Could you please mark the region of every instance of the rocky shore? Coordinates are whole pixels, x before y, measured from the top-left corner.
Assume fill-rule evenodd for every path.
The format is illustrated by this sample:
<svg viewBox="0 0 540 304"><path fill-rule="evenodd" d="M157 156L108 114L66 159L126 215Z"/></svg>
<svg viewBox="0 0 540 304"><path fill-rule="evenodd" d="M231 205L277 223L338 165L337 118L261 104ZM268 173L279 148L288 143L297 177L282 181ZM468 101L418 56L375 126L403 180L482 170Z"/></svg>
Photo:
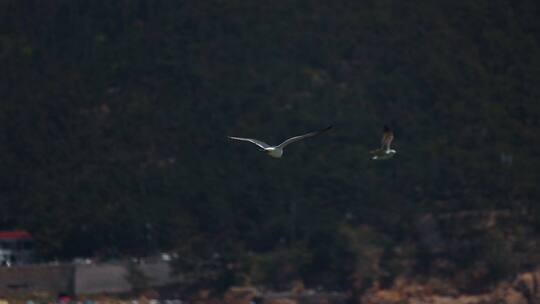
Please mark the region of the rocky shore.
<svg viewBox="0 0 540 304"><path fill-rule="evenodd" d="M307 289L281 293L273 292L260 293L257 289L246 287L232 287L225 295L221 303L232 304L266 303L275 304L314 304L318 303L333 304L349 303L368 304L492 304L540 304L540 268L536 271L521 273L512 281L500 282L487 292L476 294L465 294L440 280L430 280L422 284L398 278L390 288L381 288L376 284L357 297L350 293L319 292Z"/></svg>
<svg viewBox="0 0 540 304"><path fill-rule="evenodd" d="M249 286L232 286L224 294L217 294L208 289L202 288L192 295L180 295L174 292L174 288L166 292L155 290L149 290L136 296L125 295L121 296L104 295L72 299L72 303L84 303L101 304L105 303L128 304L158 304L162 303L171 304L310 304L462 304L540 304L540 268L534 271L520 273L514 279L500 282L484 292L475 294L462 292L457 288L449 283L439 279L429 279L421 283L412 279L397 278L389 288L383 288L375 284L361 293L324 291L305 288L301 282L294 285L293 289L286 291L277 291ZM19 297L9 300L9 303L29 303L28 301L35 303L51 303L51 299L47 297L33 297L28 298Z"/></svg>
<svg viewBox="0 0 540 304"><path fill-rule="evenodd" d="M540 270L523 273L519 275L512 282L501 282L487 292L478 294L462 294L455 289L439 281L432 281L425 284L421 284L411 283L404 280L397 280L395 284L389 289L381 289L374 286L361 296L355 303L370 304L480 304L489 304L493 303L504 304L536 304L540 303Z"/></svg>

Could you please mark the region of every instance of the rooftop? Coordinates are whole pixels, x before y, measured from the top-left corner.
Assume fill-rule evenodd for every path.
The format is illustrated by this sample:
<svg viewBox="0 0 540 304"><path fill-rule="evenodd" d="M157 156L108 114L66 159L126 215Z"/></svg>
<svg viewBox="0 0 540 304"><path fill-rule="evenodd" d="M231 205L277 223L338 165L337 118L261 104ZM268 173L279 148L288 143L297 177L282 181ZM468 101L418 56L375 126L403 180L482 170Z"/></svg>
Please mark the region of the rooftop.
<svg viewBox="0 0 540 304"><path fill-rule="evenodd" d="M12 231L0 231L0 240L11 240L26 239L30 239L32 238L31 234L24 230L14 230Z"/></svg>

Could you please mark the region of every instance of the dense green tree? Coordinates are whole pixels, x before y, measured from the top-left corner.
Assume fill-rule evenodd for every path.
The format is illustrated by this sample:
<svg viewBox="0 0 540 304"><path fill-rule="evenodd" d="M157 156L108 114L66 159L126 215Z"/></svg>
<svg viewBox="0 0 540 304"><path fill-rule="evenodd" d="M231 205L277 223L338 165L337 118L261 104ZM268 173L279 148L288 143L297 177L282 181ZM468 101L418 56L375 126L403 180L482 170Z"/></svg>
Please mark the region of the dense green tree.
<svg viewBox="0 0 540 304"><path fill-rule="evenodd" d="M446 250L442 257L462 267L483 258L480 253L509 241L499 256L490 256L489 263L499 264L514 253L524 257L522 265L498 265L496 276L531 262L531 252L540 227L538 149L540 54L538 7L534 1L361 1L282 1L278 3L246 1L1 1L0 6L0 93L0 228L27 228L38 238L42 256L67 258L83 255L141 255L174 249L197 255L200 241L209 242L205 253L251 251L262 264L283 257L307 257L295 274L312 278L338 272L341 282L347 278L346 263L358 265L365 258L362 248L377 248L387 274L406 270L399 263L416 255L428 265L440 256L421 246L399 251L426 237L414 223L427 214L434 215L443 241L475 240L483 248L469 247L472 261L458 258L459 250ZM226 135L251 136L277 143L288 136L333 124L332 133L291 146L282 160L270 159L248 144L227 142ZM394 127L397 156L388 162L370 162L368 151L378 146L382 124ZM467 214L479 214L478 222L488 214L505 215L483 230L463 220ZM385 241L347 244L353 229L383 236ZM453 225L445 221L449 217L458 221Z"/></svg>

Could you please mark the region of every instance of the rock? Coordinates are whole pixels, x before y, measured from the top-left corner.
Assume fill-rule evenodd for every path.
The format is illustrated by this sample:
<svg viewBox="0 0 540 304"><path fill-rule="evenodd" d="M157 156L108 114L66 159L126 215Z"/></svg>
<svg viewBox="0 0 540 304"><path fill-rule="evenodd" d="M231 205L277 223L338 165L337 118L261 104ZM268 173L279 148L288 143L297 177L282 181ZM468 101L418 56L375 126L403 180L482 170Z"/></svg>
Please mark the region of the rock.
<svg viewBox="0 0 540 304"><path fill-rule="evenodd" d="M369 291L364 294L361 299L360 303L367 304L389 304L406 303L405 295L397 291L391 290L378 290L376 291Z"/></svg>
<svg viewBox="0 0 540 304"><path fill-rule="evenodd" d="M295 299L283 298L275 298L277 299L273 299L265 300L264 303L267 304L298 304L298 301L294 300Z"/></svg>
<svg viewBox="0 0 540 304"><path fill-rule="evenodd" d="M528 302L524 295L520 292L519 292L512 288L511 288L506 291L506 292L502 300L503 303L508 304L528 304Z"/></svg>
<svg viewBox="0 0 540 304"><path fill-rule="evenodd" d="M291 292L297 295L301 294L305 292L305 286L302 280L294 280L292 283L292 287Z"/></svg>
<svg viewBox="0 0 540 304"><path fill-rule="evenodd" d="M446 296L432 296L434 297L424 298L412 298L406 303L410 304L455 304L455 298Z"/></svg>
<svg viewBox="0 0 540 304"><path fill-rule="evenodd" d="M458 296L454 289L441 293L441 289L447 285L443 282L431 281L431 285L422 285L401 279L397 279L392 288L381 290L377 288L373 288L364 294L359 303L366 304L482 304L495 303L493 295L489 294L477 295L464 295ZM519 302L515 304L523 304Z"/></svg>
<svg viewBox="0 0 540 304"><path fill-rule="evenodd" d="M325 292L319 293L312 291L307 291L302 295L296 298L299 304L341 304L350 303L350 295L345 293L333 292Z"/></svg>
<svg viewBox="0 0 540 304"><path fill-rule="evenodd" d="M260 296L259 292L256 288L250 287L232 287L224 294L224 302L227 304L250 304L255 298Z"/></svg>
<svg viewBox="0 0 540 304"><path fill-rule="evenodd" d="M532 272L524 273L518 276L514 283L514 288L522 294L527 300L529 304L540 304L540 270L536 270L538 271Z"/></svg>
<svg viewBox="0 0 540 304"><path fill-rule="evenodd" d="M198 290L198 298L204 300L208 299L210 296L211 291L212 290L205 288Z"/></svg>

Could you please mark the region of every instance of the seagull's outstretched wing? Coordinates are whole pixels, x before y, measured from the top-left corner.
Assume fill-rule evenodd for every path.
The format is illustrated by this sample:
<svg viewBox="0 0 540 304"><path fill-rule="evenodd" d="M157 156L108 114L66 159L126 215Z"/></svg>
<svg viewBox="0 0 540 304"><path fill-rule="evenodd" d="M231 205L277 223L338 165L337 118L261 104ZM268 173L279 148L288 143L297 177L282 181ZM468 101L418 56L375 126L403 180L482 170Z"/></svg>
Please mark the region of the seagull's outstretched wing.
<svg viewBox="0 0 540 304"><path fill-rule="evenodd" d="M250 142L257 145L258 146L263 149L270 147L271 146L261 141L254 139L248 138L244 138L228 136L228 138L241 141L245 141Z"/></svg>
<svg viewBox="0 0 540 304"><path fill-rule="evenodd" d="M282 148L292 143L306 138L315 136L327 131L331 129L333 127L331 126L321 130L315 131L301 135L290 138L286 140L277 146L277 147Z"/></svg>

